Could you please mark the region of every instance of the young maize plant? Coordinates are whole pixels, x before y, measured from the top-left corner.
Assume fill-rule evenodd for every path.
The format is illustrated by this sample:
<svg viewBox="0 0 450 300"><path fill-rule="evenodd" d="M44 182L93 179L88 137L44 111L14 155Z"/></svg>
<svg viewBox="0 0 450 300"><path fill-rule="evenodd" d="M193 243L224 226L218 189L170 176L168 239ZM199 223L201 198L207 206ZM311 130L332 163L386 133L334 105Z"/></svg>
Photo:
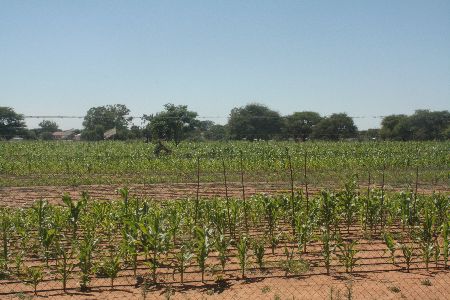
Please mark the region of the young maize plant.
<svg viewBox="0 0 450 300"><path fill-rule="evenodd" d="M272 250L272 255L276 254L275 253L275 249L279 241L279 236L276 235L276 231L279 215L279 204L276 198L267 196L268 195L263 195L262 198L263 207L264 207L265 216L268 228L267 228Z"/></svg>
<svg viewBox="0 0 450 300"><path fill-rule="evenodd" d="M173 245L175 247L178 241L178 235L182 226L183 226L183 218L182 211L180 206L175 204L175 205L169 207L167 211L168 228L168 232Z"/></svg>
<svg viewBox="0 0 450 300"><path fill-rule="evenodd" d="M357 241L342 241L338 243L337 247L339 251L340 252L336 253L337 256L339 260L345 267L347 273L352 273L353 269L356 265L357 261L360 259L355 256L358 254L359 250L355 249L357 245Z"/></svg>
<svg viewBox="0 0 450 300"><path fill-rule="evenodd" d="M111 251L110 254L105 257L102 261L101 266L105 274L110 278L110 282L111 288L114 288L114 281L118 276L118 274L121 269L120 255L119 253L115 253Z"/></svg>
<svg viewBox="0 0 450 300"><path fill-rule="evenodd" d="M71 197L67 194L66 194L62 197L62 201L65 203L69 210L69 221L72 226L72 237L75 241L77 238L78 224L80 215L82 210L86 205L88 200L88 197L86 193L83 193L82 199L78 201L73 201Z"/></svg>
<svg viewBox="0 0 450 300"><path fill-rule="evenodd" d="M194 227L194 250L196 257L197 262L199 266L201 273L201 280L204 284L204 275L206 268L206 261L208 257L212 246L210 241L210 237L212 233L211 229L210 229L205 226L203 227Z"/></svg>
<svg viewBox="0 0 450 300"><path fill-rule="evenodd" d="M320 214L319 218L322 225L323 226L325 227L324 230L329 233L331 229L331 226L335 225L337 222L337 202L338 202L334 194L330 193L326 191L322 191L321 193L320 202Z"/></svg>
<svg viewBox="0 0 450 300"><path fill-rule="evenodd" d="M189 244L186 243L181 246L179 252L176 253L174 257L175 258L174 263L175 264L173 272L173 277L175 276L175 272L178 271L180 274L180 278L181 284L184 284L184 275L185 271L189 265L194 255L191 251Z"/></svg>
<svg viewBox="0 0 450 300"><path fill-rule="evenodd" d="M296 225L296 233L297 237L298 249L299 253L306 253L308 243L310 242L313 236L314 230L314 225L313 225L311 220L304 214L299 214L295 223Z"/></svg>
<svg viewBox="0 0 450 300"><path fill-rule="evenodd" d="M421 231L418 238L419 239L420 247L425 264L427 270L429 270L429 263L435 251L435 244L433 238L434 233L435 217L432 213L431 209L426 205L424 208L424 217Z"/></svg>
<svg viewBox="0 0 450 300"><path fill-rule="evenodd" d="M64 241L66 240L64 234L60 234L62 235L58 238L56 242L57 255L58 259L56 261L56 271L59 275L61 280L64 292L66 292L67 282L76 266L72 261L74 256L72 245L65 245Z"/></svg>
<svg viewBox="0 0 450 300"><path fill-rule="evenodd" d="M341 204L341 210L344 216L345 221L347 229L347 234L351 233L350 232L350 227L353 221L355 215L357 211L357 207L358 197L356 190L357 186L356 178L354 175L351 180L345 184L345 189L338 194L339 203Z"/></svg>
<svg viewBox="0 0 450 300"><path fill-rule="evenodd" d="M223 233L220 233L215 235L214 247L215 249L218 253L218 257L221 265L222 271L223 272L225 271L225 267L227 262L229 259L229 247L231 246L232 240L226 237Z"/></svg>
<svg viewBox="0 0 450 300"><path fill-rule="evenodd" d="M363 202L364 206L363 223L366 231L367 227L370 233L377 233L377 226L380 222L381 216L381 207L380 203L381 191L378 189L371 189L367 197Z"/></svg>
<svg viewBox="0 0 450 300"><path fill-rule="evenodd" d="M241 236L237 245L239 264L241 269L242 279L246 278L245 277L245 271L247 267L248 261L248 243L249 245L248 238L245 236Z"/></svg>
<svg viewBox="0 0 450 300"><path fill-rule="evenodd" d="M215 199L211 201L211 209L209 213L208 219L210 220L212 227L216 233L220 235L225 233L226 230L228 225L227 218L227 213L226 208L222 206L222 201L219 199ZM230 236L232 235L230 231Z"/></svg>
<svg viewBox="0 0 450 300"><path fill-rule="evenodd" d="M256 260L256 262L261 272L264 268L264 262L265 248L265 244L263 239L258 239L260 240L254 240L252 244L253 246L253 253Z"/></svg>
<svg viewBox="0 0 450 300"><path fill-rule="evenodd" d="M168 238L166 221L163 217L162 213L159 209L155 208L147 217L143 222L139 223L139 227L142 233L142 238L141 242L140 242L144 249L146 257L146 260L150 259L145 263L150 266L152 273L152 278L154 283L158 282L156 273L157 269L160 264L160 258L161 254L167 250L167 242Z"/></svg>
<svg viewBox="0 0 450 300"><path fill-rule="evenodd" d="M239 221L241 218L242 211L241 210L241 204L240 206L241 201L236 199L230 199L229 203L230 205L230 217L229 230L232 238L236 240L236 231L239 225Z"/></svg>
<svg viewBox="0 0 450 300"><path fill-rule="evenodd" d="M441 249L438 241L436 238L434 246L434 253L433 253L435 264L436 270L438 267L439 263L439 259L441 255Z"/></svg>
<svg viewBox="0 0 450 300"><path fill-rule="evenodd" d="M280 262L281 269L285 271L285 276L288 276L288 274L299 274L308 270L309 268L309 263L306 261L301 259L295 259L295 253L296 255L295 247L291 246L295 239L288 231L283 234L284 246L284 260Z"/></svg>
<svg viewBox="0 0 450 300"><path fill-rule="evenodd" d="M410 243L402 243L400 246L406 266L408 274L410 271L410 267L414 257L414 245Z"/></svg>
<svg viewBox="0 0 450 300"><path fill-rule="evenodd" d="M449 198L444 195L440 194L433 193L431 200L433 202L436 227L437 228L439 228L444 225L445 222L448 221L448 214L450 207L450 202Z"/></svg>
<svg viewBox="0 0 450 300"><path fill-rule="evenodd" d="M39 244L39 247L42 247L42 241L44 238L45 233L43 232L48 230L47 225L47 220L49 213L49 209L48 202L42 199L40 199L34 203L32 207L33 217L34 220L37 224L38 228L37 232Z"/></svg>
<svg viewBox="0 0 450 300"><path fill-rule="evenodd" d="M402 192L400 195L399 207L401 220L402 224L402 229L404 232L407 226L411 229L411 228L414 224L413 211L413 199L412 192Z"/></svg>
<svg viewBox="0 0 450 300"><path fill-rule="evenodd" d="M124 263L132 266L134 277L137 273L138 262L139 242L139 232L138 223L134 222L130 220L125 220L124 223L126 226L122 228L122 232L121 251L124 256Z"/></svg>
<svg viewBox="0 0 450 300"><path fill-rule="evenodd" d="M395 252L398 248L398 244L395 241L391 233L387 232L384 232L383 237L383 238L388 249L386 250L389 251L392 264L395 264Z"/></svg>
<svg viewBox="0 0 450 300"><path fill-rule="evenodd" d="M44 249L44 255L47 268L48 266L49 260L52 255L51 247L53 246L53 243L58 233L55 228L48 228L47 226L51 226L51 224L48 224L48 225L43 227L41 230L41 243Z"/></svg>
<svg viewBox="0 0 450 300"><path fill-rule="evenodd" d="M78 263L77 265L80 270L81 274L80 279L80 287L81 291L89 291L89 284L91 280L91 274L94 266L93 257L98 245L99 241L98 237L96 237L95 228L96 227L95 220L91 219L87 219L84 224L85 225L83 238L77 243Z"/></svg>
<svg viewBox="0 0 450 300"><path fill-rule="evenodd" d="M0 208L0 225L2 245L2 250L0 258L0 279L8 276L9 249L11 241L12 236L14 231L14 227L13 216L11 216L11 212L5 208Z"/></svg>
<svg viewBox="0 0 450 300"><path fill-rule="evenodd" d="M126 187L122 188L121 187L118 191L119 194L121 195L123 207L123 213L126 217L128 215L129 211L129 189Z"/></svg>
<svg viewBox="0 0 450 300"><path fill-rule="evenodd" d="M331 264L332 260L332 255L335 251L336 246L337 247L336 243L336 239L333 233L331 233L329 229L325 228L322 228L321 240L322 242L322 249L321 254L324 260L324 263L326 270L327 275L331 274L330 273Z"/></svg>
<svg viewBox="0 0 450 300"><path fill-rule="evenodd" d="M285 276L288 276L288 274L296 272L295 271L295 262L294 257L295 253L293 248L289 249L288 245L287 247L286 245L284 248L284 254L285 260L281 262L281 267L285 272Z"/></svg>
<svg viewBox="0 0 450 300"><path fill-rule="evenodd" d="M443 235L443 249L444 267L446 270L448 267L448 258L450 255L449 238L450 232L449 228L450 228L449 224L450 225L448 220L445 220L443 224L442 237Z"/></svg>
<svg viewBox="0 0 450 300"><path fill-rule="evenodd" d="M44 278L43 273L43 268L40 266L35 266L27 267L26 265L25 270L23 277L23 280L25 283L33 286L34 294L35 295L37 295L37 286L38 286L40 282L42 282Z"/></svg>
<svg viewBox="0 0 450 300"><path fill-rule="evenodd" d="M14 219L14 226L17 237L15 243L11 246L16 249L14 262L15 264L15 272L18 278L22 277L22 272L23 262L26 255L33 254L36 252L36 241L33 237L32 231L35 225L31 220L34 214L26 213L26 210L20 209ZM30 212L30 210L27 211Z"/></svg>

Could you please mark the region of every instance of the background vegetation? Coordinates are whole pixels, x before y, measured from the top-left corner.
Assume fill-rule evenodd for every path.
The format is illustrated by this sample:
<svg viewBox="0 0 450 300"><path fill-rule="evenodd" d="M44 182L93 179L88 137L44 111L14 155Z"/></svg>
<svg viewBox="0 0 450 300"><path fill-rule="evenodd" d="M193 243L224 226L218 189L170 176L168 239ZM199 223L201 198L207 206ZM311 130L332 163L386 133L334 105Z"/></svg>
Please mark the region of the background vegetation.
<svg viewBox="0 0 450 300"><path fill-rule="evenodd" d="M351 117L344 113L336 113L329 116L322 116L318 113L308 111L294 112L290 115L282 116L277 112L263 105L257 104L249 104L245 106L233 108L230 113L227 124L221 125L209 120L199 120L197 113L188 109L185 105L175 105L169 103L164 106L164 110L153 115L144 114L140 117L130 116L130 111L125 105L119 104L94 107L90 109L84 117L81 139L92 141L104 140L104 132L113 129L117 132L112 139L123 140L136 139L173 141L177 144L184 140L198 141L203 140L295 140L304 141L312 139L319 140L368 139L399 140L403 141L416 140L448 140L450 136L450 113L446 111L417 110L413 115L393 115L385 116L382 120L380 129L358 130ZM51 133L58 130L58 125L54 122L43 120L37 129L26 130L23 115L17 113L10 107L0 107L0 139L9 139L18 136L28 139L52 139ZM138 120L140 125L135 125Z"/></svg>

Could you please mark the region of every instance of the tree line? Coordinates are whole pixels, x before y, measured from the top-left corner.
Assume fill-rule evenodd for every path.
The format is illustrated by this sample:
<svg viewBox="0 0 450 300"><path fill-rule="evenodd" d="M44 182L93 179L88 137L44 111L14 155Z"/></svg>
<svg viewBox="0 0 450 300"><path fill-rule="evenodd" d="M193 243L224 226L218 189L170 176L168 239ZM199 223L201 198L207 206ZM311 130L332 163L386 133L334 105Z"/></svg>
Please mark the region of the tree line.
<svg viewBox="0 0 450 300"><path fill-rule="evenodd" d="M140 117L140 125L134 124L128 108L122 104L91 107L84 116L83 129L74 132L81 133L82 140L96 141L105 139L105 132L114 129L113 139L122 140L136 139L173 141L178 144L182 140L293 140L301 141L314 140L376 139L389 140L445 140L450 138L450 114L448 110L442 111L416 110L413 115L390 115L383 118L381 124L381 128L359 131L352 118L344 113L336 113L329 116L321 116L318 112L307 111L295 112L287 116L283 116L264 105L253 103L240 107L233 108L230 113L227 124L221 125L209 120L200 120L196 111L190 111L186 105L176 105L167 103L163 110L157 113ZM44 120L39 124L39 128L27 129L25 124L23 115L15 112L13 108L7 107L0 107L0 139L10 139L16 136L20 136L29 139L53 139L53 132L59 130L57 123L49 120Z"/></svg>

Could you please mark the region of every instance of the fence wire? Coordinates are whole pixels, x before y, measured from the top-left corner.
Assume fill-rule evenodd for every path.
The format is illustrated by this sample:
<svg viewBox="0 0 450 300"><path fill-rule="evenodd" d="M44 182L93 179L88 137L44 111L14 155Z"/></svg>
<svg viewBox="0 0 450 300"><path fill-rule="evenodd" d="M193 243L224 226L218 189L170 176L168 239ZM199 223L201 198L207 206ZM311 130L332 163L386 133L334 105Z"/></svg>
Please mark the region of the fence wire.
<svg viewBox="0 0 450 300"><path fill-rule="evenodd" d="M176 169L166 173L147 171L119 172L89 172L87 168L53 171L28 172L15 174L14 168L0 174L0 233L2 249L0 257L0 299L26 299L45 297L59 299L330 299L449 299L450 292L449 247L449 204L448 169L444 166L416 166L350 169L333 167L304 170L301 164L294 165L294 173L285 160L270 172L240 168L238 158L234 163L234 169L221 169L220 163L206 170L194 159L193 168L186 172Z"/></svg>

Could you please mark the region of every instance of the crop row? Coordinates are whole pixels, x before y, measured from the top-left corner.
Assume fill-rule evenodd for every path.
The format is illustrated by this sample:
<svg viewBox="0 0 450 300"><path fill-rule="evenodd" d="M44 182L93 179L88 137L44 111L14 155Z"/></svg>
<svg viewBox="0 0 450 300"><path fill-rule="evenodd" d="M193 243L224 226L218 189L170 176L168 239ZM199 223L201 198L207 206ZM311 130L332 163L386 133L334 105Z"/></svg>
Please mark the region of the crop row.
<svg viewBox="0 0 450 300"><path fill-rule="evenodd" d="M307 172L311 182L320 183L339 179L339 183L353 174L358 174L362 178L366 178L368 173L372 173L374 179L381 180L381 172L385 173L386 181L392 184L410 182L414 180L416 169L420 171L420 180L426 183L448 184L449 142L343 142L339 143L317 142L298 143L288 142L238 142L182 143L178 147L172 146L172 154L164 156L157 156L153 153L154 145L142 143L108 142L91 143L47 142L35 142L13 143L0 142L0 186L36 185L67 185L109 183L123 184L167 182L194 182L199 168L202 182L216 182L221 180L221 173L224 166L230 175L230 180L239 179L241 171L245 173L246 179L271 182L276 181L285 181L289 176L289 160L297 180L303 179L303 173Z"/></svg>

